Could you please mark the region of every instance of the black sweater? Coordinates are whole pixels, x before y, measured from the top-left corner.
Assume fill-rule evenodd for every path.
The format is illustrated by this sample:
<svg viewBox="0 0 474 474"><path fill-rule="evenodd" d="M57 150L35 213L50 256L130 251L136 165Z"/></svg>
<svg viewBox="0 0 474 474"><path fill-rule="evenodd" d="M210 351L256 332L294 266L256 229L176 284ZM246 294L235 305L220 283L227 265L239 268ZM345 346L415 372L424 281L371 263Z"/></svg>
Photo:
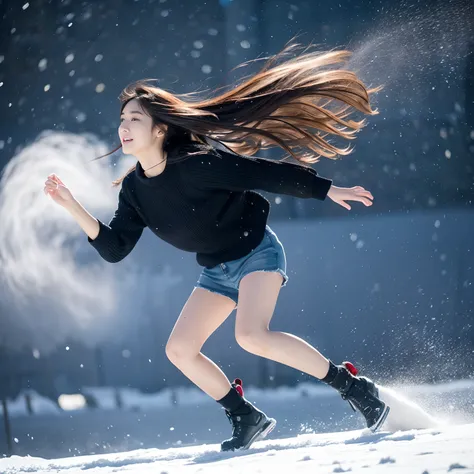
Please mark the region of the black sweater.
<svg viewBox="0 0 474 474"><path fill-rule="evenodd" d="M247 254L260 243L263 237L270 207L269 201L253 190L258 190L304 198L325 199L332 181L320 176L311 168L291 163L239 155L216 149L206 151L205 147L197 145L193 147L202 153L180 161L176 159L179 149L168 154L168 161L163 173L148 179L138 161L135 171L125 177L118 198L118 208L108 225L99 221L100 231L95 240L87 239L107 262L119 262L131 252L146 226L160 238L178 249L195 253L199 266L211 267L223 262L240 258Z"/></svg>

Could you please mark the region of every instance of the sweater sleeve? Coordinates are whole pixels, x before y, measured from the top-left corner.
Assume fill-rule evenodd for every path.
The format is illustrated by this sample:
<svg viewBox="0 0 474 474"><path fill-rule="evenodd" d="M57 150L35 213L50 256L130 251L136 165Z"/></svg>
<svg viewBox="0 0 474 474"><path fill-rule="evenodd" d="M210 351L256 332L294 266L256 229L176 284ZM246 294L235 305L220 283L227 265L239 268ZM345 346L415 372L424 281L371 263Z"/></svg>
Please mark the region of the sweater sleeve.
<svg viewBox="0 0 474 474"><path fill-rule="evenodd" d="M212 189L227 189L233 191L259 190L302 198L324 200L332 184L332 180L319 176L314 169L296 164L262 158L251 157L219 152L219 156L212 154L198 155L188 158L188 169L191 175L192 179L196 180L198 185Z"/></svg>
<svg viewBox="0 0 474 474"><path fill-rule="evenodd" d="M113 217L107 226L99 220L99 235L93 240L88 236L88 241L98 252L103 259L111 263L116 263L122 260L132 251L142 234L143 230L146 226L143 221L127 198L123 188L119 191L118 200L118 206Z"/></svg>

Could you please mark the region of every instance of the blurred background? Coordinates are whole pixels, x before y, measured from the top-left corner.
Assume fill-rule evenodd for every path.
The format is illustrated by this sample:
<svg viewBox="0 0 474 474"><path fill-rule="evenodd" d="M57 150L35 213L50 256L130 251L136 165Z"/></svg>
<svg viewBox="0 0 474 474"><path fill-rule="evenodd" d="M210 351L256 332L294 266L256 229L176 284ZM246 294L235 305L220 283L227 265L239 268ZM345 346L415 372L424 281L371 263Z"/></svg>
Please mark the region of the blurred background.
<svg viewBox="0 0 474 474"><path fill-rule="evenodd" d="M100 405L100 393L107 393L112 407L121 409L127 389L137 396L167 394L175 404L190 382L166 359L164 348L169 334L200 273L193 254L183 254L145 232L131 256L116 265L103 262L73 220L41 193L47 174L56 172L91 213L107 222L115 210L117 190L109 184L133 162L119 152L101 161L90 160L118 146L119 93L129 82L154 77L164 89L177 93L197 91L208 95L214 88L225 88L259 68L261 60L233 70L237 65L279 52L295 35L299 44L316 44L320 50L347 48L354 52L349 64L369 86L385 86L374 98L373 106L379 110L355 140L353 153L334 162L324 158L313 167L340 186L364 186L375 194L372 208L355 205L350 213L336 204L265 194L273 205L269 223L286 246L289 280L280 297L271 328L294 333L314 345L335 362L350 359L366 374L384 383L437 383L472 378L474 366L474 206L474 9L471 1L349 1L325 2L305 0L119 0L110 1L36 0L25 2L2 0L0 6L0 263L0 395L4 409L17 414L26 449L11 432L0 436L0 451L57 455L52 443L34 444L32 416L44 405L60 411ZM224 369L230 378L241 377L246 385L262 389L293 387L311 380L302 373L246 353L234 342L233 314L205 345L203 351ZM273 149L260 155L278 159L283 153ZM94 452L90 445L80 452Z"/></svg>

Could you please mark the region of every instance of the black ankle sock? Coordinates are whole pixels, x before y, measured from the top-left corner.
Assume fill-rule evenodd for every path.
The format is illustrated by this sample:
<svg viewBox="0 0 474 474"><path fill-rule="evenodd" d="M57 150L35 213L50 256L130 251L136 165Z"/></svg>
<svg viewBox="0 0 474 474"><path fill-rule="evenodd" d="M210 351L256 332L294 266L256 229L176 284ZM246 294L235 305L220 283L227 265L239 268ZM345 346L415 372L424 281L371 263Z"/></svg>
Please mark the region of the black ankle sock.
<svg viewBox="0 0 474 474"><path fill-rule="evenodd" d="M327 375L320 381L327 383L327 384L331 384L339 373L338 369L335 364L331 361L329 359L329 369Z"/></svg>
<svg viewBox="0 0 474 474"><path fill-rule="evenodd" d="M234 413L241 411L247 411L246 403L245 401L233 386L228 393L221 399L216 401L220 404L229 412Z"/></svg>
<svg viewBox="0 0 474 474"><path fill-rule="evenodd" d="M355 378L345 367L341 366L337 366L330 361L329 362L329 368L328 373L321 381L336 389L341 393L347 393L353 384L355 379Z"/></svg>

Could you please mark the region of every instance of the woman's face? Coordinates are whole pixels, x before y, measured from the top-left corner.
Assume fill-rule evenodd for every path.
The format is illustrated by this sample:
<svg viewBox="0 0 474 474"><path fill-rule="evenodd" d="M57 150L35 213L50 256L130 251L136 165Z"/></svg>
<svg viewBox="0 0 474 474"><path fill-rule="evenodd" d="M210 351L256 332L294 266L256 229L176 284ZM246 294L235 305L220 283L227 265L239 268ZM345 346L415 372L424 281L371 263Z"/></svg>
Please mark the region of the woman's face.
<svg viewBox="0 0 474 474"><path fill-rule="evenodd" d="M124 154L137 156L142 152L152 147L156 147L163 137L163 131L158 127L153 125L152 119L142 108L138 100L134 99L126 104L120 117L120 125L118 129L118 133L122 144L122 150Z"/></svg>

